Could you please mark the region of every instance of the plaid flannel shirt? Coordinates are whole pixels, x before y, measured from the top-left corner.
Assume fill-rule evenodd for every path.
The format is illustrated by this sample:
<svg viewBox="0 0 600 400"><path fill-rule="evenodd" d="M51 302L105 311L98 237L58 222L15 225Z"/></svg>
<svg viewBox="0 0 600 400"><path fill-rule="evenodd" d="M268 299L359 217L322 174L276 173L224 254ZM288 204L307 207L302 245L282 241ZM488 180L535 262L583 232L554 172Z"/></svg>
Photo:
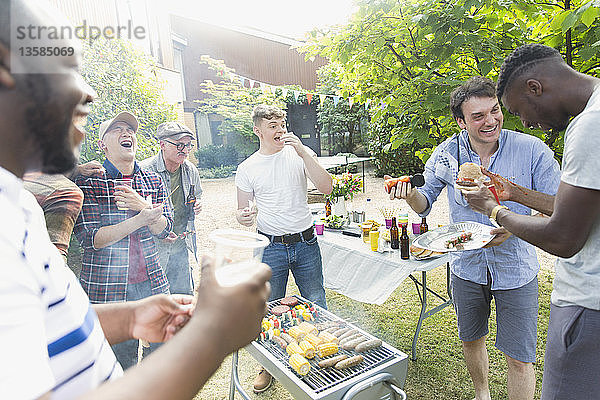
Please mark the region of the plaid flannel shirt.
<svg viewBox="0 0 600 400"><path fill-rule="evenodd" d="M76 183L84 192L84 203L74 230L83 249L82 271L80 277L81 285L87 293L92 303L126 302L129 265L129 235L113 244L100 249L94 247L94 237L101 227L114 225L134 216L135 212L118 210L114 198L114 179L124 177L107 159L103 165L106 171L102 176L77 176ZM136 231L139 235L153 294L168 293L169 285L166 275L159 263L158 252L149 228L145 226ZM140 169L136 162L134 169L132 185L133 189L144 198L151 196L153 204L160 204L168 197L162 181L158 174ZM169 203L165 201L163 213L167 220L167 227L157 236L164 239L172 229L173 219Z"/></svg>

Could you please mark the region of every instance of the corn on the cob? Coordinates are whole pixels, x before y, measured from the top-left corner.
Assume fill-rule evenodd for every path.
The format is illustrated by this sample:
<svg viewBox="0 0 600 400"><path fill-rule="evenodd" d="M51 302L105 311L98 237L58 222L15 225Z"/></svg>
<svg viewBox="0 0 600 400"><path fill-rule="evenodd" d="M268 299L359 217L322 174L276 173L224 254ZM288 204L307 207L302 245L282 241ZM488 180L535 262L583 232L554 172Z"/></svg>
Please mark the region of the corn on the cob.
<svg viewBox="0 0 600 400"><path fill-rule="evenodd" d="M292 326L288 331L289 335L293 337L295 340L299 342L299 341L303 340L306 335L306 332L305 332L297 326Z"/></svg>
<svg viewBox="0 0 600 400"><path fill-rule="evenodd" d="M318 331L316 327L312 324L309 323L305 321L299 324L301 325L297 326L306 333L313 333L314 335L318 335Z"/></svg>
<svg viewBox="0 0 600 400"><path fill-rule="evenodd" d="M321 339L322 343L327 343L329 342L338 344L339 343L339 339L331 333L324 331L320 333L318 337Z"/></svg>
<svg viewBox="0 0 600 400"><path fill-rule="evenodd" d="M304 355L304 351L298 344L294 342L295 343L288 344L286 348L286 352L291 356L291 355L296 354Z"/></svg>
<svg viewBox="0 0 600 400"><path fill-rule="evenodd" d="M322 343L322 339L311 333L308 333L303 339L309 342L315 347L316 347Z"/></svg>
<svg viewBox="0 0 600 400"><path fill-rule="evenodd" d="M304 340L299 343L300 348L304 351L304 356L309 359L310 359L314 358L315 354L315 347L309 342L305 340Z"/></svg>
<svg viewBox="0 0 600 400"><path fill-rule="evenodd" d="M289 363L296 372L301 375L305 375L309 373L310 369L310 366L308 360L301 355L299 354L292 354L289 360Z"/></svg>
<svg viewBox="0 0 600 400"><path fill-rule="evenodd" d="M337 344L329 342L330 343L327 343L321 344L317 346L317 355L321 358L337 353L339 349Z"/></svg>

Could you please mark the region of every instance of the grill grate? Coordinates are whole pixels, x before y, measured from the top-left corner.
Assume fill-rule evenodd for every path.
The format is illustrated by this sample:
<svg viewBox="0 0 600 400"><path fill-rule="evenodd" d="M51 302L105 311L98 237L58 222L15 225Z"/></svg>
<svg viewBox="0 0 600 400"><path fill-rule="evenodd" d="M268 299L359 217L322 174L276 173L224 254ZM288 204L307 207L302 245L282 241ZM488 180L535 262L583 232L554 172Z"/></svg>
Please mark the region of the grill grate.
<svg viewBox="0 0 600 400"><path fill-rule="evenodd" d="M338 370L332 367L326 368L320 368L317 363L320 359L316 357L308 361L311 366L310 372L304 376L298 375L288 362L289 357L285 351L276 344L269 340L266 340L257 342L274 357L285 365L289 373L295 375L317 393L320 393L350 379L360 375L378 366L395 358L400 358L396 353L383 346L364 353L359 353L364 356L364 361L356 366L347 368L342 370ZM313 306L318 309L318 316L314 322L319 323L330 321L340 322L353 329L358 329L357 327L332 314L316 305ZM358 354L351 351L340 349L339 352L326 358L333 357L342 354L346 354L350 356ZM275 300L269 303L269 311L275 306L280 305L280 300ZM360 332L370 338L375 338L371 335L362 331ZM297 296L295 296L301 304L303 300ZM290 328L286 324L285 329Z"/></svg>

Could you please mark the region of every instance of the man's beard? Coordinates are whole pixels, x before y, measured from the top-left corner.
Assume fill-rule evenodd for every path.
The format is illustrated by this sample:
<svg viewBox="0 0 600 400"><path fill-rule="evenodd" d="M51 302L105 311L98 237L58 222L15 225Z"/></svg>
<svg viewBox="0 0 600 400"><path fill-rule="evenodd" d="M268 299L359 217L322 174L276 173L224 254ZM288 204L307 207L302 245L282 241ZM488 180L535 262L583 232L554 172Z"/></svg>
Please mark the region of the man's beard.
<svg viewBox="0 0 600 400"><path fill-rule="evenodd" d="M28 134L35 143L38 150L41 163L41 172L52 174L65 173L73 169L77 162L70 139L69 132L72 122L72 111L70 107L60 107L68 104L68 99L53 98L50 88L49 81L54 76L39 74L31 74L24 79L25 87L32 102L26 108ZM58 107L51 105L56 103Z"/></svg>

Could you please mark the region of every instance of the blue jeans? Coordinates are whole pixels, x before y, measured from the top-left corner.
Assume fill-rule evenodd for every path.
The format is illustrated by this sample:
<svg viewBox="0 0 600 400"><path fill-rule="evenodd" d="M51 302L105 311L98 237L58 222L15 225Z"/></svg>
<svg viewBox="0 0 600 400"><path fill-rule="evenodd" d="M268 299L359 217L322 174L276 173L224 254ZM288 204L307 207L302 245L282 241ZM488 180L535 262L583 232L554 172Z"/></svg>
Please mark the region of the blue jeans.
<svg viewBox="0 0 600 400"><path fill-rule="evenodd" d="M169 255L168 264L163 267L170 285L170 292L173 294L184 294L193 295L193 283L191 269L189 264L188 251L186 247L180 251Z"/></svg>
<svg viewBox="0 0 600 400"><path fill-rule="evenodd" d="M139 342L137 339L127 340L127 341L115 344L111 346L114 353L121 366L125 370L137 364L138 358L138 348ZM129 283L127 286L127 301L139 300L151 296L151 289L150 280L133 284ZM158 348L158 344L152 343L149 348L143 348L143 355L146 356Z"/></svg>
<svg viewBox="0 0 600 400"><path fill-rule="evenodd" d="M299 242L294 244L270 243L265 249L261 260L272 268L272 276L270 281L271 287L271 295L269 300L279 299L285 296L286 288L290 269L292 273L301 295L305 298L316 303L321 307L326 308L326 304L325 293L323 284L322 261L320 250L316 236L310 240L305 242Z"/></svg>

